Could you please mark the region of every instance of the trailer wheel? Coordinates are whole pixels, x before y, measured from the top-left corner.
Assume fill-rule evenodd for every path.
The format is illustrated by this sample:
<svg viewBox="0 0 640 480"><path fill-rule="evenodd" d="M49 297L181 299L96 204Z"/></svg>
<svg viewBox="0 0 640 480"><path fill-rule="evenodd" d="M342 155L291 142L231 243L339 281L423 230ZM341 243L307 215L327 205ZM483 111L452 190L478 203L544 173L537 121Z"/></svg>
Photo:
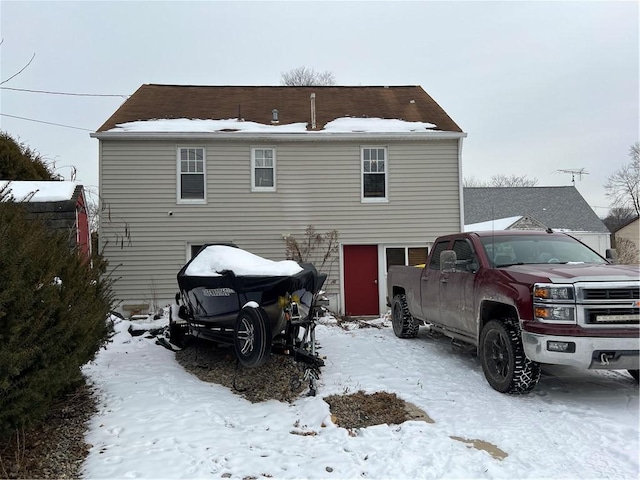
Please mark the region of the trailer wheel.
<svg viewBox="0 0 640 480"><path fill-rule="evenodd" d="M639 376L640 371L637 369L631 369L627 372L636 380L634 381L639 382L640 374Z"/></svg>
<svg viewBox="0 0 640 480"><path fill-rule="evenodd" d="M492 320L487 323L483 329L480 336L479 352L484 374L489 384L498 392L512 394L522 394L529 393L538 383L540 376L540 365L528 359L524 352L517 322L513 319L507 319L503 321Z"/></svg>
<svg viewBox="0 0 640 480"><path fill-rule="evenodd" d="M238 315L236 321L234 333L234 347L236 355L239 361L243 366L252 368L260 366L265 363L269 356L271 351L271 336L270 325L266 314L262 309L258 308L247 307L242 309Z"/></svg>
<svg viewBox="0 0 640 480"><path fill-rule="evenodd" d="M169 318L169 342L181 348L185 348L186 325L177 322L174 316L178 316L178 308L184 308L177 305L173 305L170 307Z"/></svg>
<svg viewBox="0 0 640 480"><path fill-rule="evenodd" d="M418 336L419 324L411 315L408 308L405 294L399 294L394 296L392 306L392 322L394 334L400 338L414 338Z"/></svg>

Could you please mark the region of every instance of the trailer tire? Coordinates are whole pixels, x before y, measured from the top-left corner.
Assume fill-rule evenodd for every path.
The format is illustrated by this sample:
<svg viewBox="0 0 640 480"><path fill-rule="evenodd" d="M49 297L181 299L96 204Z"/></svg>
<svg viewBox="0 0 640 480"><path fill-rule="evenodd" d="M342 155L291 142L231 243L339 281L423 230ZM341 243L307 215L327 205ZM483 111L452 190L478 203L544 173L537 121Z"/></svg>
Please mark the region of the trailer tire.
<svg viewBox="0 0 640 480"><path fill-rule="evenodd" d="M410 313L408 307L405 294L399 294L394 296L392 304L392 323L394 334L400 338L414 338L418 336L419 324Z"/></svg>
<svg viewBox="0 0 640 480"><path fill-rule="evenodd" d="M234 348L236 356L241 364L246 367L253 368L263 365L270 356L272 342L270 325L265 312L261 308L245 307L239 313L236 320L234 332Z"/></svg>
<svg viewBox="0 0 640 480"><path fill-rule="evenodd" d="M634 381L639 382L640 374L640 370L636 369L631 369L627 372L636 380Z"/></svg>
<svg viewBox="0 0 640 480"><path fill-rule="evenodd" d="M530 392L538 383L540 376L540 365L526 357L520 335L518 323L515 319L506 319L502 321L492 319L483 328L480 336L479 353L484 374L489 384L498 392L510 394L525 394Z"/></svg>
<svg viewBox="0 0 640 480"><path fill-rule="evenodd" d="M169 342L174 345L183 349L186 345L186 339L185 339L187 331L186 325L176 322L174 315L177 315L179 313L174 310L177 305L171 305L169 313Z"/></svg>

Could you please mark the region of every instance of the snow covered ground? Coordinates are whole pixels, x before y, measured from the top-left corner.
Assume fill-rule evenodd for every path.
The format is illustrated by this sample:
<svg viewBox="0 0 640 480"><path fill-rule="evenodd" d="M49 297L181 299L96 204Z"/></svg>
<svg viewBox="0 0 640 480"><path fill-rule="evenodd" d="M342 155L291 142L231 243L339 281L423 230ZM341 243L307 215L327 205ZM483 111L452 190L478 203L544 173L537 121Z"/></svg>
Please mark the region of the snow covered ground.
<svg viewBox="0 0 640 480"><path fill-rule="evenodd" d="M633 378L623 371L581 371L565 367L546 368L536 390L528 396L508 396L493 391L484 379L479 361L475 357L452 349L449 341L431 339L422 330L417 340L396 339L388 321L377 321L384 328L340 329L329 318L315 330L325 359L317 397L301 397L291 405L275 401L253 404L224 387L201 381L178 365L172 352L155 344L153 339L128 334L129 321L118 321L114 340L83 371L101 394L101 403L87 433L87 442L93 445L84 466L84 478L284 478L333 479L378 478L401 479L432 478L603 478L638 479L640 471L639 450L639 389ZM399 425L381 425L360 430L355 436L331 423L329 407L323 396L358 392L390 391L423 409L436 423L412 421ZM508 455L501 459L493 449L474 448L474 440L489 443Z"/></svg>

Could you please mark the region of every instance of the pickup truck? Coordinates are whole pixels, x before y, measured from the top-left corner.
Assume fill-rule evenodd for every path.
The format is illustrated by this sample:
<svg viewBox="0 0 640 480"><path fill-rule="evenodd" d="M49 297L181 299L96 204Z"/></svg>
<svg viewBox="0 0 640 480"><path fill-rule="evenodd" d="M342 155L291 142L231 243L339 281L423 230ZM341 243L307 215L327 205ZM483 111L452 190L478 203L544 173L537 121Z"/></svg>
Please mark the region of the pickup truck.
<svg viewBox="0 0 640 480"><path fill-rule="evenodd" d="M396 336L403 338L416 338L420 325L428 325L431 335L445 335L459 345L468 346L477 353L485 376L490 386L501 393L522 394L530 392L538 383L541 364L569 365L587 369L627 369L637 382L639 369L640 276L638 266L613 264L570 235L548 231L492 231L458 233L437 238L424 266L391 266L387 278L387 303L391 308L393 329Z"/></svg>

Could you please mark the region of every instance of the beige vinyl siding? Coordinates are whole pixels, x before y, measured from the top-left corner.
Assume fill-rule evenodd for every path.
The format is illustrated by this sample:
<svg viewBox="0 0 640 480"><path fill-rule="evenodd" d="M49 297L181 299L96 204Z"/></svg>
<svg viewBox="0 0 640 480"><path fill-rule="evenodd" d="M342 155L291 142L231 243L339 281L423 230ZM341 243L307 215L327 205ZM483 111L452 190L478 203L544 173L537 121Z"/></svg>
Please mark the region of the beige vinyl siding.
<svg viewBox="0 0 640 480"><path fill-rule="evenodd" d="M341 244L363 244L426 245L442 234L458 231L460 226L458 140L383 142L367 141L267 142L203 141L199 139L192 142L137 140L101 140L100 187L102 206L100 241L105 244L105 253L119 280L115 284L116 297L126 303L145 301L161 306L171 301L177 289L176 274L187 259L187 245L221 241L233 241L240 247L274 260L285 259L285 243L283 235L290 234L301 240L307 225L313 225L319 233L337 229ZM178 146L203 146L206 152L207 204L178 204L176 199L177 179L176 150ZM361 203L361 149L362 145L388 147L388 203ZM251 192L251 147L276 147L276 192ZM332 268L327 290L334 294L339 293L340 264L336 261ZM125 226L129 236L124 238Z"/></svg>

